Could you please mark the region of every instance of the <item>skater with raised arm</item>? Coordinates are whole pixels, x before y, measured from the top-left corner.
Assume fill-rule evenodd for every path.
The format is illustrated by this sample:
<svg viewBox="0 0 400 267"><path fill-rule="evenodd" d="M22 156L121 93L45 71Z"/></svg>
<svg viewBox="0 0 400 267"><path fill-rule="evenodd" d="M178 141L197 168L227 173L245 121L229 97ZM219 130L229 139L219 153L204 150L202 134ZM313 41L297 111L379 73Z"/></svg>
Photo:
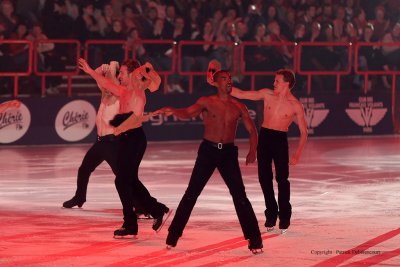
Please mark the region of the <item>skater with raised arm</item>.
<svg viewBox="0 0 400 267"><path fill-rule="evenodd" d="M223 70L215 72L214 77L215 84L218 89L218 93L211 96L199 98L195 104L189 107L181 109L166 107L154 112L154 114L162 113L166 115L174 115L181 118L190 118L202 114L203 116L204 130L203 140L199 147L197 159L187 188L180 202L175 215L169 229L169 233L166 240L167 248L175 247L178 240L181 236L196 202L202 191L215 169L218 169L232 196L235 208L245 239L249 241L249 249L254 253L261 253L263 245L257 220L250 202L247 198L238 161L238 148L234 144L238 122L241 117L245 126L250 135L250 149L246 159L246 164L253 163L256 158L257 132L254 124L250 117L246 106L230 96L231 88L231 78L229 72Z"/></svg>
<svg viewBox="0 0 400 267"><path fill-rule="evenodd" d="M137 68L132 61L122 64L118 78L122 85L117 85L109 81L108 79L97 73L90 67L84 59L79 59L79 67L93 78L95 79L99 86L104 88L120 98L120 113L110 123L115 127L113 135L119 135L118 142L116 187L123 206L124 223L121 228L114 231L114 236L137 235L138 231L137 217L133 209L133 201L134 197L140 200L143 207L154 219L153 230L159 231L165 222L164 217L167 218L170 214L170 210L163 204L156 201L149 193L140 181L138 175L139 166L143 157L147 144L146 137L142 127L142 122L148 119L143 113L146 102L145 89L149 88L151 92L158 89L161 79L149 62Z"/></svg>
<svg viewBox="0 0 400 267"><path fill-rule="evenodd" d="M283 69L276 72L274 85L273 95L270 89L263 89L252 91L244 91L234 88L232 92L232 96L243 99L254 100L262 100L264 103L263 113L264 117L259 136L257 152L259 180L264 196L266 208L265 213L266 219L265 226L268 231L272 231L279 216L279 227L282 233L286 232L290 224L292 209L290 202L289 164L293 165L297 164L306 143L307 137L307 127L304 115L304 109L301 103L290 93L295 83L295 76L292 70ZM296 117L300 133L300 140L296 151L289 161L289 154L287 136L289 126ZM273 186L273 177L272 162L274 162L276 179L278 184L278 204L276 201Z"/></svg>
<svg viewBox="0 0 400 267"><path fill-rule="evenodd" d="M86 153L78 170L77 181L77 188L74 196L69 200L63 203L64 208L82 207L86 201L87 189L90 175L103 161L107 162L115 175L116 171L116 147L117 149L116 137L113 133L115 128L108 123L115 115L119 113L120 103L119 98L103 88L104 87L99 87L101 94L101 102L96 116L97 140ZM115 61L111 61L110 64L104 64L97 68L95 71L106 77L116 84L119 84L116 74L119 67L119 63Z"/></svg>
<svg viewBox="0 0 400 267"><path fill-rule="evenodd" d="M64 208L82 207L86 201L87 189L90 175L103 161L107 162L111 168L114 174L116 174L117 166L117 138L114 134L114 127L110 124L110 120L114 118L119 112L120 106L120 102L119 98L103 88L99 87L101 94L101 102L96 117L97 138L95 142L87 152L84 157L81 165L78 170L77 181L77 188L74 196L69 200L63 203ZM119 69L119 63L116 61L112 61L108 64L103 64L95 70L97 72L109 79L115 84L120 84L116 74ZM144 218L150 218L150 216L145 212L136 199L134 199L134 204L136 215L144 214Z"/></svg>

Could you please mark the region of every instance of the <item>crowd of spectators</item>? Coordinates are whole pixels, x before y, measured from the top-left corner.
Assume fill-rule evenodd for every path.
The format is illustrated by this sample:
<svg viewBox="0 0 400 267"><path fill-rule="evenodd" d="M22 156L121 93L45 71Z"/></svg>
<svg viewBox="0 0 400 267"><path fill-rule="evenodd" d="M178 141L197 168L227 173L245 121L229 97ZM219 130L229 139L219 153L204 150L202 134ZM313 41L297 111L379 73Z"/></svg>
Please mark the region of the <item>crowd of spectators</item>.
<svg viewBox="0 0 400 267"><path fill-rule="evenodd" d="M183 40L234 42L239 46L242 42L253 41L245 50L245 63L234 57L235 46L230 46L207 44L195 46L188 46L182 49L181 70L205 71L210 60L215 58L221 62L223 68L230 69L244 63L246 70L258 71L262 70L273 71L283 67L293 67L294 47L288 42L380 42L400 42L400 6L397 0L215 0L92 0L0 0L0 39L24 40L69 39L78 39L82 44L91 39L118 40L127 41L127 47L115 45L101 46L93 45L89 51L89 61L93 67L112 60L123 61L126 48L129 52L128 57L135 57L143 61L151 61L157 70L168 70L172 68L171 45L140 43L134 41L141 40L173 40L177 43ZM305 70L340 70L347 69L346 48L338 46L310 47L303 50L301 68ZM400 65L400 46L365 46L360 51L358 62L361 69L379 70L398 69ZM38 50L39 56L38 68L42 70L60 70L69 64L68 49L61 45L43 42ZM0 71L23 69L28 56L26 45L8 45L0 43ZM183 92L183 88L187 88L187 78L172 74L168 80L170 91ZM235 82L248 87L248 79L238 71L234 74ZM390 87L390 81L384 76L371 80L382 87ZM315 86L321 90L328 86L323 78L315 78ZM354 74L348 82L351 86L364 84ZM270 81L261 77L256 86L271 86ZM265 46L266 42L282 42L282 45ZM34 79L33 86L38 86L38 81Z"/></svg>

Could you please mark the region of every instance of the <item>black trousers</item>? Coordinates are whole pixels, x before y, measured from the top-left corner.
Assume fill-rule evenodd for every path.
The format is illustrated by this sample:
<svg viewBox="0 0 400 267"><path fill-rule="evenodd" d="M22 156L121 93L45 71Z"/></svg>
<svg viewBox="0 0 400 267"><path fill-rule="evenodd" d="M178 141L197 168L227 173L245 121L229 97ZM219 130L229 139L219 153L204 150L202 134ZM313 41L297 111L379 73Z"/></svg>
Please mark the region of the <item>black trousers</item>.
<svg viewBox="0 0 400 267"><path fill-rule="evenodd" d="M86 201L87 189L90 175L103 161L107 162L111 168L114 174L116 174L117 168L117 137L112 135L108 135L103 137L98 137L98 139L91 147L87 152L84 157L81 165L78 170L77 183L77 189L75 195L79 200Z"/></svg>
<svg viewBox="0 0 400 267"><path fill-rule="evenodd" d="M153 218L157 218L163 215L166 208L164 204L160 203L154 198L150 194L144 185L140 181L138 175L139 167L147 146L147 140L142 127L123 132L119 137L117 163L117 174L115 183L123 208L124 222L123 227L131 229L137 232L138 228L136 215L133 209L134 205L134 199L138 199L144 210L148 212Z"/></svg>
<svg viewBox="0 0 400 267"><path fill-rule="evenodd" d="M229 146L219 149L207 141L203 141L199 147L198 154L192 174L186 191L180 202L175 215L169 228L170 234L179 237L181 236L196 202L198 197L216 168L217 168L226 184L233 199L235 209L245 238L255 242L261 243L261 238L257 220L251 204L246 195L238 160L238 148L232 144Z"/></svg>
<svg viewBox="0 0 400 267"><path fill-rule="evenodd" d="M274 225L279 214L280 222L286 224L290 222L291 215L290 192L290 183L288 179L289 175L289 156L287 136L286 132L277 131L265 128L260 128L259 140L257 150L258 166L259 180L264 196L266 208L265 215L268 222ZM272 161L274 162L276 178L278 185L278 203L276 202L273 185L273 178Z"/></svg>
<svg viewBox="0 0 400 267"><path fill-rule="evenodd" d="M115 175L117 174L117 167L118 169L117 160L118 137L111 135L107 135L96 138L98 139L87 152L78 170L77 187L75 197L82 201L86 201L87 191L88 184L91 173L104 161L108 163L112 170ZM140 199L133 198L135 210L139 210L140 212L147 213L144 209ZM145 187L144 190L148 190Z"/></svg>

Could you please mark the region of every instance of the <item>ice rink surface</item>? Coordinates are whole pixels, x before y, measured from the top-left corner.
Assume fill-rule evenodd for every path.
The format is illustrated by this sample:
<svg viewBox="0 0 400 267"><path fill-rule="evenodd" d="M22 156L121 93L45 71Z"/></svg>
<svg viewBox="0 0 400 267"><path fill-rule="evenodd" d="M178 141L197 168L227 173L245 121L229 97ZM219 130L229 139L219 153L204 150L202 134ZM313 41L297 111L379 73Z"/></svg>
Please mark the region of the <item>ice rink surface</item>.
<svg viewBox="0 0 400 267"><path fill-rule="evenodd" d="M292 223L287 233L282 236L278 230L265 233L264 200L258 180L256 164L245 166L245 157L248 151L247 140L238 140L240 162L247 194L256 213L264 242L264 254L252 255L243 237L230 195L217 170L199 198L185 230L176 247L170 250L165 249L165 241L173 214L158 234L151 229L152 220L140 220L138 239L113 239L113 231L122 225L122 213L121 206L114 184L114 177L108 165L104 163L92 174L89 184L87 201L82 208L64 209L61 204L72 197L75 191L77 170L89 145L44 146L34 147L1 147L0 152L1 169L0 174L0 266L241 266L400 266L400 136L320 139L310 138L298 165L290 168L291 198L293 209ZM152 195L172 209L176 208L187 186L200 141L160 143L149 143L140 171L140 178ZM289 139L292 152L297 144L298 139Z"/></svg>

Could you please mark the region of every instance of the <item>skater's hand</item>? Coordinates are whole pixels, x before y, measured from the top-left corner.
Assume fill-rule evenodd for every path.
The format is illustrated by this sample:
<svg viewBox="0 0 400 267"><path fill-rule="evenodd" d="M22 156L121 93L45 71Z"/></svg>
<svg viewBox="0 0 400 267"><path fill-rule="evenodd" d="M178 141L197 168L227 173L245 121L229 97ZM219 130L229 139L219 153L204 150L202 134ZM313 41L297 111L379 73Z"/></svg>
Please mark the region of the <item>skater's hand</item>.
<svg viewBox="0 0 400 267"><path fill-rule="evenodd" d="M256 151L250 151L246 157L246 165L251 164L249 163L254 163L256 159Z"/></svg>
<svg viewBox="0 0 400 267"><path fill-rule="evenodd" d="M297 164L299 160L299 156L296 154L294 154L289 161L289 165L295 165Z"/></svg>
<svg viewBox="0 0 400 267"><path fill-rule="evenodd" d="M108 64L102 64L101 67L102 73L103 75L107 73L110 69L110 65Z"/></svg>
<svg viewBox="0 0 400 267"><path fill-rule="evenodd" d="M79 58L78 61L79 68L85 72L85 73L90 74L93 70L89 65L85 59L81 58Z"/></svg>
<svg viewBox="0 0 400 267"><path fill-rule="evenodd" d="M152 116L156 116L157 115L162 114L166 116L169 116L173 114L173 112L172 108L168 107L163 107L165 108L162 108L153 112L152 111Z"/></svg>
<svg viewBox="0 0 400 267"><path fill-rule="evenodd" d="M144 115L141 117L141 121L143 122L145 122L149 121L152 116L154 116L152 112L146 115Z"/></svg>

